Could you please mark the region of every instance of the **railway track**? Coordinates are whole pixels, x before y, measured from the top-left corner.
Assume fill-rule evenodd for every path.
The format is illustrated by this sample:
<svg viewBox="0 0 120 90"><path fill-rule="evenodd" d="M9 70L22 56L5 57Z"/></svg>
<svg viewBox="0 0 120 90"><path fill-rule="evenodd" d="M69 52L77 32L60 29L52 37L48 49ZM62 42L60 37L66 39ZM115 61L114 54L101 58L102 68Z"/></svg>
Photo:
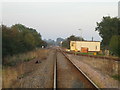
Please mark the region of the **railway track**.
<svg viewBox="0 0 120 90"><path fill-rule="evenodd" d="M98 86L91 80L89 78L86 74L81 71L83 70L81 70L72 62L71 61L64 52L60 49L59 48L56 52L56 58L54 64L54 89L59 88L91 88L95 90L100 90Z"/></svg>
<svg viewBox="0 0 120 90"><path fill-rule="evenodd" d="M57 63L56 65L57 55L56 56L57 52L57 51L55 51L56 53L55 53L54 66L54 87L53 85L54 89L55 90L56 90L57 86L56 88L57 85L56 80L57 76L56 73Z"/></svg>
<svg viewBox="0 0 120 90"><path fill-rule="evenodd" d="M102 59L111 60L116 61L120 61L120 58L116 58L104 56L101 56L89 55L80 54L73 52L70 51L70 52L64 50L63 52L70 54L75 54L80 56L84 56L89 57Z"/></svg>

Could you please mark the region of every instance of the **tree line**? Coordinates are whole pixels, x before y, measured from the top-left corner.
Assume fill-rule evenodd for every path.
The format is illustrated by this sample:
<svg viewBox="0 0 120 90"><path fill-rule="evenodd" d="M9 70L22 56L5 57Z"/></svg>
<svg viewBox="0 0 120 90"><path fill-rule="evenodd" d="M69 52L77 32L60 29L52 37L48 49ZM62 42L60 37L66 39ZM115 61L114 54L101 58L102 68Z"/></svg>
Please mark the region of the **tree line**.
<svg viewBox="0 0 120 90"><path fill-rule="evenodd" d="M14 25L10 26L12 27L8 27L4 25L2 25L2 54L3 58L4 56L16 54L26 52L32 50L36 48L38 48L42 46L47 46L47 43L41 39L41 37L40 33L38 33L35 29L27 27L21 24L16 24Z"/></svg>
<svg viewBox="0 0 120 90"><path fill-rule="evenodd" d="M108 17L103 17L101 22L97 22L96 32L97 31L98 31L100 36L101 36L102 40L101 45L103 50L105 50L106 49L111 51L109 52L113 55L120 56L120 18L107 16Z"/></svg>

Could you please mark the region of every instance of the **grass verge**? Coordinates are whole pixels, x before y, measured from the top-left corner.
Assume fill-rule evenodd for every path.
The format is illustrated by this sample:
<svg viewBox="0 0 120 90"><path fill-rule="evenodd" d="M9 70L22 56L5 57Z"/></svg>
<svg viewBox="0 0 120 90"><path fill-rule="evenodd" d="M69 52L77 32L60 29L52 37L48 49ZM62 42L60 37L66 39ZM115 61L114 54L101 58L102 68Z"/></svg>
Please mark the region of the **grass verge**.
<svg viewBox="0 0 120 90"><path fill-rule="evenodd" d="M120 83L120 75L114 75L111 77L119 81Z"/></svg>

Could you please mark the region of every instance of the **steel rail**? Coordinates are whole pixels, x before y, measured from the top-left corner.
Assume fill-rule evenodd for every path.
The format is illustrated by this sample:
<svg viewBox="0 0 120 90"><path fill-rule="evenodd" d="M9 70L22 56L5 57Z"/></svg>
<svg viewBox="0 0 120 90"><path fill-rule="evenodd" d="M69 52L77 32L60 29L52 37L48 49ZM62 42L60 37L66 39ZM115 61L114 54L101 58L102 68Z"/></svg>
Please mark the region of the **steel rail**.
<svg viewBox="0 0 120 90"><path fill-rule="evenodd" d="M89 77L77 66L73 63L71 59L64 53L66 52L64 52L60 49L59 49L64 56L76 67L74 68L78 68L76 69L81 73L82 73L83 76L93 85L96 89L101 90Z"/></svg>
<svg viewBox="0 0 120 90"><path fill-rule="evenodd" d="M57 51L56 51L55 55L54 64L54 87L53 85L54 89L55 90L56 90L57 87L55 86L57 85L56 82L56 77L57 79L56 72L56 66L57 54L56 55Z"/></svg>
<svg viewBox="0 0 120 90"><path fill-rule="evenodd" d="M90 55L78 54L76 52L76 55L89 57L93 58L97 58L102 59L111 60L120 62L120 58L116 58L104 56L100 56ZM71 54L75 54L75 52L71 52L63 51L63 52Z"/></svg>

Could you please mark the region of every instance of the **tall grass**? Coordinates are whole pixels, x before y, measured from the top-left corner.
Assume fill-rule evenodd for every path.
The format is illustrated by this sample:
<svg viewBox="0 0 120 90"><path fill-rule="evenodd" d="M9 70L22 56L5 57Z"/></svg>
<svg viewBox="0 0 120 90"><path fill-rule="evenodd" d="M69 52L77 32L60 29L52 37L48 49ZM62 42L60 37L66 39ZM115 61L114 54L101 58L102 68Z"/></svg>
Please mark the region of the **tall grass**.
<svg viewBox="0 0 120 90"><path fill-rule="evenodd" d="M41 59L46 57L47 51L48 50L42 49L38 49L36 50L35 50L25 53L15 55L11 56L8 56L3 59L3 65L6 66L14 66L18 64L18 63L25 62L29 61L36 58L41 58Z"/></svg>
<svg viewBox="0 0 120 90"><path fill-rule="evenodd" d="M48 51L50 50L44 49L39 49L25 53L12 56L9 56L3 59L7 60L4 62L8 65L3 66L2 73L3 78L2 76L3 89L4 88L11 88L14 84L18 78L19 77L24 76L22 75L27 75L25 74L32 71L32 68L36 67L35 66L35 65L32 61L36 60L37 59L42 60L47 58L48 54ZM15 65L13 64L14 62L15 64ZM12 64L14 65L11 65Z"/></svg>

